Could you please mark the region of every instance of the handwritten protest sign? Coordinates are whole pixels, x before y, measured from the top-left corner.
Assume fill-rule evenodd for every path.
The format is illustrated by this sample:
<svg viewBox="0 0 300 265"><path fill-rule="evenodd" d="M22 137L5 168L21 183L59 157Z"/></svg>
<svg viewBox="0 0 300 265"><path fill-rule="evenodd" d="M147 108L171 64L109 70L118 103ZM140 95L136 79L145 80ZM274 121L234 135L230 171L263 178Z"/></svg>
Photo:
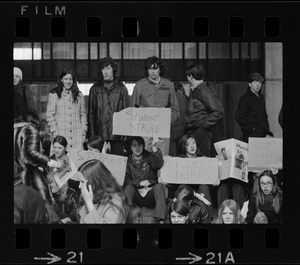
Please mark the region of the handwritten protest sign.
<svg viewBox="0 0 300 265"><path fill-rule="evenodd" d="M76 168L78 169L84 162L94 159L100 160L109 170L115 178L117 180L118 184L122 186L124 182L126 169L127 159L127 157L108 154L82 150L71 149L70 152L70 157L74 163Z"/></svg>
<svg viewBox="0 0 300 265"><path fill-rule="evenodd" d="M268 169L272 167L276 167L282 170L283 166L283 143L282 138L255 138L249 137L249 170L261 170Z"/></svg>
<svg viewBox="0 0 300 265"><path fill-rule="evenodd" d="M115 112L113 115L113 134L116 135L138 136L147 137L151 137L154 135L164 138L170 138L171 108L127 108L119 112Z"/></svg>
<svg viewBox="0 0 300 265"><path fill-rule="evenodd" d="M68 155L64 160L63 163L62 167L59 169L52 169L52 171L50 173L53 177L55 181L60 188L71 178L77 173L77 170L75 165Z"/></svg>
<svg viewBox="0 0 300 265"><path fill-rule="evenodd" d="M184 158L176 157L164 156L164 164L160 171L160 175L163 182L169 183L184 184L214 184L218 179L218 159L214 158L201 157L197 158Z"/></svg>
<svg viewBox="0 0 300 265"><path fill-rule="evenodd" d="M220 160L219 171L219 179L222 180L229 178L234 178L248 183L248 144L244 142L232 138L230 139L214 143L214 145Z"/></svg>

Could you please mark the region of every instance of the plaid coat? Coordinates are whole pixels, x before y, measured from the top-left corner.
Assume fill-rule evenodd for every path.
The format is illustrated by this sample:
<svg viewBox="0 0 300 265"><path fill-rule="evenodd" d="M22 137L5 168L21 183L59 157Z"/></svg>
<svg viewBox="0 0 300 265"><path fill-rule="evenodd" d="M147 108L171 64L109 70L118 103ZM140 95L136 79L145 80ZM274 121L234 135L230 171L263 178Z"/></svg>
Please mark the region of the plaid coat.
<svg viewBox="0 0 300 265"><path fill-rule="evenodd" d="M72 98L72 91L68 94L62 93L60 99L56 93L49 93L48 103L47 108L46 115L46 119L50 128L50 131L55 138L58 135L64 136L67 140L69 148L79 149L83 149L83 142L84 142L87 129L87 121L85 109L84 98L83 94L79 91L78 98L78 102L73 102Z"/></svg>

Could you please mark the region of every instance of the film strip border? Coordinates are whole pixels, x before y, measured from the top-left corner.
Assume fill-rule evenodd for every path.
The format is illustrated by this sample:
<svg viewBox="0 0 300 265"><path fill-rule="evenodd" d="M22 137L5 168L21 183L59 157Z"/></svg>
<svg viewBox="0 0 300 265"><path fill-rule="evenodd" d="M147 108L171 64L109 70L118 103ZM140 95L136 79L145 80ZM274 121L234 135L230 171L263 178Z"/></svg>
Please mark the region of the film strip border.
<svg viewBox="0 0 300 265"><path fill-rule="evenodd" d="M105 3L73 4L59 2L49 3L17 2L12 5L1 3L1 27L8 40L1 52L4 63L8 62L1 74L2 81L13 65L11 55L6 50L12 50L13 42L28 40L35 41L83 40L100 41L155 41L163 39L173 41L205 40L210 41L282 41L284 45L284 64L296 62L293 53L299 43L297 32L299 33L299 4L259 3L221 3L163 3L151 4L134 2L122 4ZM172 263L186 263L232 262L231 255L235 262L244 263L295 263L300 260L297 246L300 241L295 239L298 230L296 222L297 209L291 209L291 195L300 181L295 179L291 183L287 178L286 185L289 189L285 196L284 226L244 226L230 227L213 225L202 228L188 226L178 227L161 227L144 225L140 228L119 226L74 226L63 228L54 228L47 226L10 226L11 219L9 214L1 219L1 237L6 239L1 241L1 262L12 263L52 262L59 258L61 262L74 263L86 263L90 262L105 263ZM296 68L290 67L284 71L285 80L293 80L298 74ZM288 113L297 111L297 105L291 105ZM27 12L21 13L21 5L28 5ZM54 13L62 10L60 6L66 6L65 13ZM88 242L96 238L100 238L95 245ZM12 209L12 202L8 202L7 209ZM285 137L290 137L289 131L285 130ZM284 161L288 159L289 154L285 153ZM287 168L285 172L292 173L292 169ZM60 7L59 11L55 11L55 6ZM285 90L284 98L289 97ZM158 29L160 23L162 23L162 29ZM18 36L18 26L21 32Z"/></svg>
<svg viewBox="0 0 300 265"><path fill-rule="evenodd" d="M252 4L251 2L240 4L222 2L204 3L192 1L186 2L179 1L171 3L159 2L154 3L133 1L129 2L109 3L110 2L84 4L79 2L71 4L60 2L45 2L45 4L24 3L15 5L14 33L15 41L21 41L27 38L34 38L46 40L56 40L63 39L67 41L73 38L77 40L85 39L103 41L107 40L112 41L155 41L159 40L186 41L198 39L203 40L210 39L230 39L234 41L247 41L248 37L268 41L276 41L286 33L282 31L281 18L285 8L284 4L280 9L277 4L267 6L269 12L266 12L266 2Z"/></svg>
<svg viewBox="0 0 300 265"><path fill-rule="evenodd" d="M30 262L41 256L41 243L45 250L44 254L49 253L67 262L73 260L72 263L88 263L92 262L103 263L111 262L120 263L130 263L134 260L139 263L176 263L201 261L205 263L243 263L247 262L260 263L273 260L275 254L277 261L284 262L284 256L277 253L281 243L281 236L279 228L261 226L246 230L242 227L222 227L217 225L216 227L172 226L159 227L146 225L138 227L114 227L107 225L101 227L97 226L65 228L58 227L43 229L42 236L38 227L27 228L21 227L15 229L15 253L25 253L19 258L24 262ZM257 251L263 251L264 259ZM50 254L49 259L53 258Z"/></svg>

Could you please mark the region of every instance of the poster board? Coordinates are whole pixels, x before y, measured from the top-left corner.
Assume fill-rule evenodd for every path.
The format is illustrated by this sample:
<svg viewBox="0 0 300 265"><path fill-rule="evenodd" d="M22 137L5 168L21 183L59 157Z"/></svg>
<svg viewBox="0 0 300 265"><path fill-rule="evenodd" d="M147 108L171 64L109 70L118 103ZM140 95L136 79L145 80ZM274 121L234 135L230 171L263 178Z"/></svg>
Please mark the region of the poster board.
<svg viewBox="0 0 300 265"><path fill-rule="evenodd" d="M113 134L116 135L137 136L148 137L152 137L155 135L159 137L166 138L170 138L171 108L127 108L119 112L115 112L113 115Z"/></svg>
<svg viewBox="0 0 300 265"><path fill-rule="evenodd" d="M74 163L76 168L78 169L81 165L87 161L94 159L100 160L109 170L115 178L117 181L119 185L123 186L124 182L127 162L127 157L109 154L101 153L90 151L71 149L70 152L70 157Z"/></svg>
<svg viewBox="0 0 300 265"><path fill-rule="evenodd" d="M169 183L180 184L213 184L218 181L218 158L197 157L199 158L182 158L178 157L164 156L164 164L160 171L160 176L163 182Z"/></svg>
<svg viewBox="0 0 300 265"><path fill-rule="evenodd" d="M67 155L63 162L62 167L59 169L51 169L51 171L50 173L53 177L59 188L61 188L70 178L74 178L77 172L77 169L74 163L70 158L69 155Z"/></svg>
<svg viewBox="0 0 300 265"><path fill-rule="evenodd" d="M274 138L270 137L266 138L259 138L249 137L249 170L254 170L252 171L269 169L275 167L279 169L283 169L283 142L282 138Z"/></svg>

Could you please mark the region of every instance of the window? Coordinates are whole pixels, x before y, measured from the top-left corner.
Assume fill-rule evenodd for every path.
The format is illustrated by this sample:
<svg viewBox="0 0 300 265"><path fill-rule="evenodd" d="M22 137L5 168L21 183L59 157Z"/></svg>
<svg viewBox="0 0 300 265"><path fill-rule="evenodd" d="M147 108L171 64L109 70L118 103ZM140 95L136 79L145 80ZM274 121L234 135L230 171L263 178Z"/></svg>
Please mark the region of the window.
<svg viewBox="0 0 300 265"><path fill-rule="evenodd" d="M53 46L53 59L74 59L74 43L55 43L54 41Z"/></svg>
<svg viewBox="0 0 300 265"><path fill-rule="evenodd" d="M208 50L208 58L215 59L225 59L229 58L229 43L209 43Z"/></svg>
<svg viewBox="0 0 300 265"><path fill-rule="evenodd" d="M88 59L88 43L76 43L76 59Z"/></svg>
<svg viewBox="0 0 300 265"><path fill-rule="evenodd" d="M158 58L159 52L159 47L158 43L124 43L123 45L123 49L124 53L123 55L124 59L145 59L151 56L157 56Z"/></svg>
<svg viewBox="0 0 300 265"><path fill-rule="evenodd" d="M199 59L203 59L207 58L206 51L206 43L199 43Z"/></svg>
<svg viewBox="0 0 300 265"><path fill-rule="evenodd" d="M98 47L97 43L90 43L90 59L98 59L98 58L97 45Z"/></svg>
<svg viewBox="0 0 300 265"><path fill-rule="evenodd" d="M196 43L190 43L186 42L185 44L184 42L184 46L185 58L188 59L195 59L197 54L196 47L197 49Z"/></svg>
<svg viewBox="0 0 300 265"><path fill-rule="evenodd" d="M121 59L121 43L109 43L109 56L114 59Z"/></svg>
<svg viewBox="0 0 300 265"><path fill-rule="evenodd" d="M13 58L15 60L32 60L32 47L30 42L26 43L14 43Z"/></svg>
<svg viewBox="0 0 300 265"><path fill-rule="evenodd" d="M161 43L161 58L166 59L181 59L183 54L182 53L182 43Z"/></svg>

